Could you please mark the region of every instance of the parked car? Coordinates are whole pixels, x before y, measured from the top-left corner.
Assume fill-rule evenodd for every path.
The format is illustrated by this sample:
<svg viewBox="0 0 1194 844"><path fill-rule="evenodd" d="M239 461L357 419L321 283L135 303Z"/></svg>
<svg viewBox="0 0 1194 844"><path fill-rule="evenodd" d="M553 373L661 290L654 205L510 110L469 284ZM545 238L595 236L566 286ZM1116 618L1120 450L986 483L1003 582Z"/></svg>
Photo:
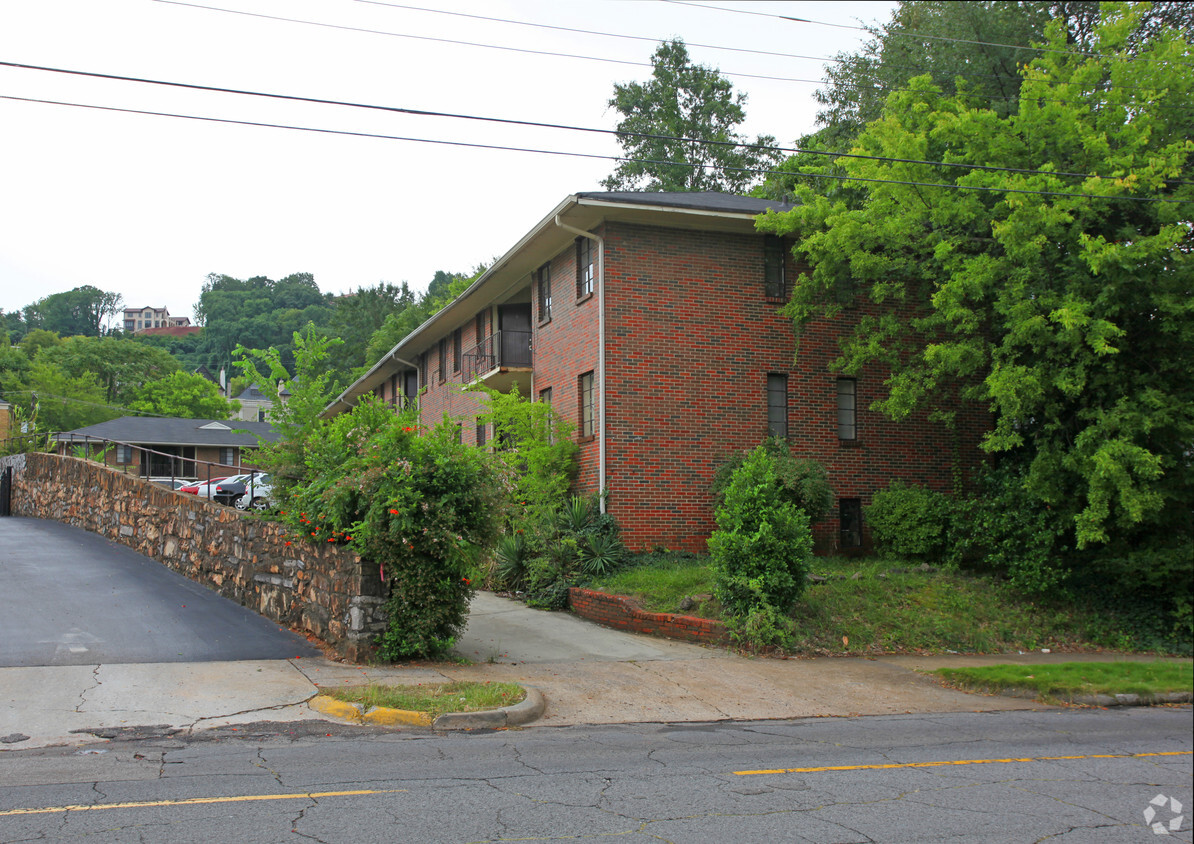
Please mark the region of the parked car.
<svg viewBox="0 0 1194 844"><path fill-rule="evenodd" d="M269 506L272 490L271 477L266 474L256 474L241 478L228 480L218 485L213 497L219 503L230 504L240 510L255 509L264 509Z"/></svg>
<svg viewBox="0 0 1194 844"><path fill-rule="evenodd" d="M183 486L189 486L197 483L186 478L152 477L148 479L154 483L170 488L177 491L182 491Z"/></svg>
<svg viewBox="0 0 1194 844"><path fill-rule="evenodd" d="M209 479L211 481L197 481L182 487L180 487L179 491L190 494L200 495L201 494L205 497L210 497L209 492L217 484L223 481L228 480L227 476Z"/></svg>

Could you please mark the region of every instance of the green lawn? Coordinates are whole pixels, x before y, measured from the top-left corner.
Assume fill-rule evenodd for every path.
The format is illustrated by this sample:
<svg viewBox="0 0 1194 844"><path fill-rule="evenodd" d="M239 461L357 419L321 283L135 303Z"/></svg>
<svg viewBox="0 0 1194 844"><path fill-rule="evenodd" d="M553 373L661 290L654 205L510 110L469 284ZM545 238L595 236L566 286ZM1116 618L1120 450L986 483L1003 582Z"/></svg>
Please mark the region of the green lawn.
<svg viewBox="0 0 1194 844"><path fill-rule="evenodd" d="M320 689L321 693L346 702L362 704L366 707L383 707L403 710L427 712L433 717L450 712L469 712L495 709L521 702L525 697L525 691L521 686L511 683L483 683L462 681L458 682L421 684L415 686L370 684L365 686Z"/></svg>
<svg viewBox="0 0 1194 844"><path fill-rule="evenodd" d="M1003 665L939 669L934 672L949 684L964 688L997 692L1007 689L1031 690L1044 699L1068 700L1080 695L1102 694L1106 695L1133 694L1148 696L1173 692L1191 692L1194 687L1194 666L1189 662L1075 662L1044 665Z"/></svg>
<svg viewBox="0 0 1194 844"><path fill-rule="evenodd" d="M1026 598L994 578L948 570L922 569L918 564L874 558L814 558L811 572L824 581L811 583L791 613L799 654L949 653L994 653L1049 648L1055 651L1131 648L1131 642L1106 615L1066 605L1048 605ZM712 594L713 577L707 556L671 553L638 556L639 565L590 583L591 588L631 597L646 610L679 613L682 599ZM720 608L715 600L701 601L687 613L717 619Z"/></svg>

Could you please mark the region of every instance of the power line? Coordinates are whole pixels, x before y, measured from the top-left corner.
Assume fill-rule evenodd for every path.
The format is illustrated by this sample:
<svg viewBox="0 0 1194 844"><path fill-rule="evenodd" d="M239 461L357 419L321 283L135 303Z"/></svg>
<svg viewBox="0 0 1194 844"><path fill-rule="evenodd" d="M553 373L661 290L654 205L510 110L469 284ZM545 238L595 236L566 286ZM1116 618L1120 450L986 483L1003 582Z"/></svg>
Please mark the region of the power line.
<svg viewBox="0 0 1194 844"><path fill-rule="evenodd" d="M757 175L801 176L848 182L858 182L940 188L992 193L1005 193L1104 200L1119 200L1173 204L1190 204L1193 200L1133 196L1109 195L942 183L932 183L907 180L879 179L837 174L783 171L766 168L730 167L711 164L635 159L619 156L444 140L299 126L123 108L50 100L0 95L0 99L126 113L266 128L273 128L324 134L411 142L479 149L572 157L654 165L679 166L718 170L729 173L749 173ZM1040 175L1054 175L1044 170Z"/></svg>
<svg viewBox="0 0 1194 844"><path fill-rule="evenodd" d="M437 9L377 0L354 0L363 4L526 27L626 40L655 43L665 42L669 39L609 32L474 14L444 9ZM755 55L843 64L850 60L835 56L816 56L720 45L706 44L684 40L685 45L690 47ZM1001 80L1020 82L1021 76L1002 74L973 73L954 71L951 76L967 78ZM929 73L932 69L919 65L893 64L887 65L895 69L918 71ZM1139 90L1153 90L1116 84L1108 87L1116 89ZM195 5L174 0L157 0L157 2L174 3L178 5ZM1061 84L1052 80L1043 80L1050 84ZM216 10L215 7L199 6L206 9ZM829 84L830 80L822 80L820 84ZM869 86L879 90L881 86ZM874 78L875 74L864 73Z"/></svg>
<svg viewBox="0 0 1194 844"><path fill-rule="evenodd" d="M59 68L0 61L0 66L128 82L298 102L380 111L414 116L437 117L495 123L533 128L544 128L684 143L697 145L772 150L783 153L806 154L836 158L851 158L975 170L1041 175L1089 180L1106 178L1096 174L1044 171L1038 169L1008 168L985 165L876 156L856 153L842 153L791 147L761 147L755 144L724 141L711 141L673 136L629 132L561 124L416 109L248 90L228 88Z"/></svg>
<svg viewBox="0 0 1194 844"><path fill-rule="evenodd" d="M1037 46L1030 46L956 38L909 31L894 31L886 34L901 37L918 38L939 41L964 44L1070 55L1076 54L1105 60L1165 64L1172 64L1194 67L1194 64L1162 59L1151 59L1135 57L1123 57L1076 49L1067 50ZM872 30L862 26L835 23L744 9L710 6L685 0L661 0L663 2L721 12L751 15L808 24L867 32L873 34Z"/></svg>
<svg viewBox="0 0 1194 844"><path fill-rule="evenodd" d="M418 35L251 12L176 0L154 0L165 4L268 20L361 33L504 51L531 55L628 65L635 67L654 67L650 63L571 53L537 50L477 42ZM803 84L832 85L862 91L873 91L879 94L912 90L907 88L857 83L843 83L827 79L814 79L755 74L717 69L717 73L726 76ZM543 26L549 28L640 40L654 40L640 37L573 29L451 12L440 12L444 14L459 15L528 26ZM710 49L724 49L786 57L815 59L831 62L840 62L845 60L827 57L812 57L735 48L693 44ZM1019 98L1014 95L1003 95L971 91L968 95L991 100L1015 101ZM1014 80L1018 77L986 74L957 73L952 75ZM438 11L368 0L356 0L377 5L433 12ZM1131 86L1108 86L1115 89L1154 90ZM908 69L930 71L914 66L897 66ZM1049 84L1061 84L1050 80L1039 80Z"/></svg>

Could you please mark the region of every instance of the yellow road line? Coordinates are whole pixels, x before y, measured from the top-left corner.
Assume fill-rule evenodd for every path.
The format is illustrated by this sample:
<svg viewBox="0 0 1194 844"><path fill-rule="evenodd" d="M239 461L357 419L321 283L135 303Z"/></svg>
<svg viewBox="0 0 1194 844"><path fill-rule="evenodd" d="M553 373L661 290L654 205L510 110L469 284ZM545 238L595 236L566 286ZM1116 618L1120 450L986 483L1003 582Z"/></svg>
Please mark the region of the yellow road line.
<svg viewBox="0 0 1194 844"><path fill-rule="evenodd" d="M173 800L145 801L106 804L74 805L39 808L22 808L7 810L0 810L0 816L27 815L74 811L85 811L115 809L126 809L238 802L303 799L400 793L407 792L407 789L392 789L388 790L360 790L329 792L312 792L288 794L260 795L245 795L218 797L202 797Z"/></svg>
<svg viewBox="0 0 1194 844"><path fill-rule="evenodd" d="M1194 751L1174 751L1131 754L1098 754L1086 755L965 760L855 765L737 771L733 774L744 776L766 774L835 772L840 771L922 768L945 766L1018 763L1031 762L1094 759L1120 759L1167 756L1192 755Z"/></svg>

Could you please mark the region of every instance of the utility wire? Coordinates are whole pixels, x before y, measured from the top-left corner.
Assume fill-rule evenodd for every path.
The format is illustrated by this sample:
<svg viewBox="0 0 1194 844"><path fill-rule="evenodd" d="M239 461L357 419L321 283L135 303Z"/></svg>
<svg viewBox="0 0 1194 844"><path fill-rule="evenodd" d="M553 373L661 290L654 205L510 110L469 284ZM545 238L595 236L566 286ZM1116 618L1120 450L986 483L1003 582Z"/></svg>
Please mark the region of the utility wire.
<svg viewBox="0 0 1194 844"><path fill-rule="evenodd" d="M449 118L537 128L556 129L606 135L678 142L696 145L769 150L786 153L806 154L835 158L851 158L998 172L1012 172L1089 180L1107 178L1096 174L1044 171L1037 169L1010 168L973 164L898 158L851 153L841 153L792 147L773 147L725 141L711 141L664 135L637 133L560 124L415 109L247 90L117 75L0 61L0 66L121 81L298 102L372 110L416 116Z"/></svg>
<svg viewBox="0 0 1194 844"><path fill-rule="evenodd" d="M895 31L887 34L896 36L1010 49L1055 53L1066 55L1077 54L1089 57L1115 61L1157 63L1194 67L1194 64L1163 59L1129 58L1076 49L1068 50L1038 46L1030 46L956 38L909 31ZM864 26L841 24L739 8L728 8L706 5L688 0L661 0L663 2L721 12L751 15L793 22L860 31L874 34L872 30Z"/></svg>
<svg viewBox="0 0 1194 844"><path fill-rule="evenodd" d="M715 169L728 173L748 173L758 175L804 176L810 178L822 178L840 181L931 187L993 193L1005 193L1107 200L1120 200L1174 204L1192 204L1194 200L1149 197L1110 195L940 183L858 177L839 174L796 172L762 168L721 166L712 164L636 159L620 156L432 139L249 121L104 106L1 95L0 99L144 115L267 128L274 128L315 133L411 142L500 151L508 151L654 165L697 167L704 169ZM1040 175L1054 175L1045 171Z"/></svg>
<svg viewBox="0 0 1194 844"><path fill-rule="evenodd" d="M206 5L178 0L154 0L165 4L269 20L354 32L496 50L540 56L574 59L626 65L636 67L654 67L651 63L597 56L523 48L430 36L424 36L370 28L329 23ZM717 73L731 77L819 85L834 84L861 91L866 90L885 93L910 90L905 88L876 85L834 83L830 80L779 76L731 71L723 71L718 68ZM1016 96L974 92L969 95L994 100L1017 100ZM821 57L825 62L840 60ZM1016 77L994 77L1012 80ZM713 47L713 49L738 49Z"/></svg>
<svg viewBox="0 0 1194 844"><path fill-rule="evenodd" d="M428 8L378 0L354 0L363 4L519 26L633 41L660 43L670 39L624 34L488 16L443 9ZM690 47L755 55L843 64L851 60L837 56L813 56L756 49L697 43L685 40L685 45ZM958 72L953 72L950 76L977 79L1005 80L1019 83L1022 78L1016 75ZM891 63L890 68L930 73L932 69L923 66ZM1116 84L1109 88L1136 90L1154 90ZM155 0L159 2L196 6L179 0ZM1044 80L1051 84L1061 84L1052 80ZM199 8L216 9L208 6L197 6ZM831 80L824 80L822 84L828 84ZM863 74L870 77L876 74ZM882 86L869 86L877 89Z"/></svg>

